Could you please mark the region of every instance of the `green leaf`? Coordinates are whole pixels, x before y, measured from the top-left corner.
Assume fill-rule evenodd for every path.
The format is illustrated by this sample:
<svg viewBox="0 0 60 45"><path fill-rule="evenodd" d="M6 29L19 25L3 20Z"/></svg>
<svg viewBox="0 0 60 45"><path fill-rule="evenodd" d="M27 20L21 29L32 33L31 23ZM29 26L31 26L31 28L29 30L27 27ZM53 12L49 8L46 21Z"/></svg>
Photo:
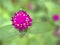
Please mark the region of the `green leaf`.
<svg viewBox="0 0 60 45"><path fill-rule="evenodd" d="M16 31L16 29L13 29L15 28L11 26L13 25L7 25L5 26L0 28L0 40L9 40L15 36L20 32Z"/></svg>
<svg viewBox="0 0 60 45"><path fill-rule="evenodd" d="M53 14L58 12L58 10L56 6L55 6L53 2L51 2L47 1L49 2L44 2L45 5L48 10L48 13L52 13Z"/></svg>
<svg viewBox="0 0 60 45"><path fill-rule="evenodd" d="M54 28L51 24L47 22L44 22L40 21L42 22L37 22L33 23L33 24L29 31L30 32L36 34L34 33L39 33L48 32L54 30Z"/></svg>

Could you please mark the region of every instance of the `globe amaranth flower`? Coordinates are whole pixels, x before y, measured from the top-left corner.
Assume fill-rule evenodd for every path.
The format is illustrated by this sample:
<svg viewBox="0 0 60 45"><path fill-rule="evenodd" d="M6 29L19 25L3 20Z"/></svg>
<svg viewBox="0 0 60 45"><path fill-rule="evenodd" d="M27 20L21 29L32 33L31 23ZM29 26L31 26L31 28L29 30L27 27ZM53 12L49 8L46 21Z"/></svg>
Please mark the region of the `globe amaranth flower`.
<svg viewBox="0 0 60 45"><path fill-rule="evenodd" d="M30 10L33 10L33 5L31 4L29 4L28 7Z"/></svg>
<svg viewBox="0 0 60 45"><path fill-rule="evenodd" d="M29 15L28 15L26 11L23 11L21 10L16 13L14 15L11 20L12 21L12 25L16 28L21 31L27 29L29 25L30 27L32 24L32 20Z"/></svg>
<svg viewBox="0 0 60 45"><path fill-rule="evenodd" d="M56 30L53 32L54 36L58 36L59 35L59 31L58 33L59 30Z"/></svg>
<svg viewBox="0 0 60 45"><path fill-rule="evenodd" d="M53 33L55 37L56 36L59 36L60 34L60 26L57 26Z"/></svg>
<svg viewBox="0 0 60 45"><path fill-rule="evenodd" d="M53 21L58 21L59 19L59 18L58 14L54 14L52 17Z"/></svg>

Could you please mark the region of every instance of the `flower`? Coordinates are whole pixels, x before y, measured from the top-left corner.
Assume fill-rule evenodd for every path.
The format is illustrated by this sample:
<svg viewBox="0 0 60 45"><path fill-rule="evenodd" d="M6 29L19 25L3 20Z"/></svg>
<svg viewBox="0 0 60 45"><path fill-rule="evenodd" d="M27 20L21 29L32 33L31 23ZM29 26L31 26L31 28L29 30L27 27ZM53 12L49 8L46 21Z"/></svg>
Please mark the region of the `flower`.
<svg viewBox="0 0 60 45"><path fill-rule="evenodd" d="M35 10L35 8L36 8L34 4L30 4L26 7L30 10Z"/></svg>
<svg viewBox="0 0 60 45"><path fill-rule="evenodd" d="M28 15L26 11L23 11L21 10L16 13L14 15L11 20L12 22L12 24L13 26L21 31L27 29L29 25L30 27L32 24L32 20L29 15Z"/></svg>
<svg viewBox="0 0 60 45"><path fill-rule="evenodd" d="M52 17L52 18L54 21L58 21L59 20L59 16L56 14L55 13Z"/></svg>
<svg viewBox="0 0 60 45"><path fill-rule="evenodd" d="M27 7L31 10L33 9L33 5L31 4Z"/></svg>
<svg viewBox="0 0 60 45"><path fill-rule="evenodd" d="M54 36L58 36L59 34L58 30L56 30L53 32Z"/></svg>

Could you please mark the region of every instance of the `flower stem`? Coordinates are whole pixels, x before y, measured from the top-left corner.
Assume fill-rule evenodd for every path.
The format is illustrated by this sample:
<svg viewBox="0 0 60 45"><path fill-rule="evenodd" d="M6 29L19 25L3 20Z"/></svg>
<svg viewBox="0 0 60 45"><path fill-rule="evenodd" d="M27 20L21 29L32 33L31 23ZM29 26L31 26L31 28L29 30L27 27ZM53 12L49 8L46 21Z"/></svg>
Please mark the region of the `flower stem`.
<svg viewBox="0 0 60 45"><path fill-rule="evenodd" d="M0 41L0 45L3 45L1 39Z"/></svg>

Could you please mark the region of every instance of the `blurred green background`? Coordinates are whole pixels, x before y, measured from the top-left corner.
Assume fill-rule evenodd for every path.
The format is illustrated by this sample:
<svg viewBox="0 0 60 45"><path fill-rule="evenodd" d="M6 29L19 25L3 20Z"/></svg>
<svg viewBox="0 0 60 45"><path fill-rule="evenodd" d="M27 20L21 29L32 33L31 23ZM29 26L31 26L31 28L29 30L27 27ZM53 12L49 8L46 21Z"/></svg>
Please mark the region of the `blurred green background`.
<svg viewBox="0 0 60 45"><path fill-rule="evenodd" d="M56 14L60 15L60 0L0 0L0 45L57 45L57 41L59 40L59 37L55 37L53 34L53 33L56 28L57 27L52 24L59 25L60 25L60 21L59 20L56 22L55 23L52 19L52 15L55 14ZM28 12L28 13L31 17L33 21L32 24L31 28L30 26L27 32L23 32L24 34L25 35L20 34L22 33L20 32L11 25L11 18L14 14L16 12L20 10L23 10L27 12Z"/></svg>

